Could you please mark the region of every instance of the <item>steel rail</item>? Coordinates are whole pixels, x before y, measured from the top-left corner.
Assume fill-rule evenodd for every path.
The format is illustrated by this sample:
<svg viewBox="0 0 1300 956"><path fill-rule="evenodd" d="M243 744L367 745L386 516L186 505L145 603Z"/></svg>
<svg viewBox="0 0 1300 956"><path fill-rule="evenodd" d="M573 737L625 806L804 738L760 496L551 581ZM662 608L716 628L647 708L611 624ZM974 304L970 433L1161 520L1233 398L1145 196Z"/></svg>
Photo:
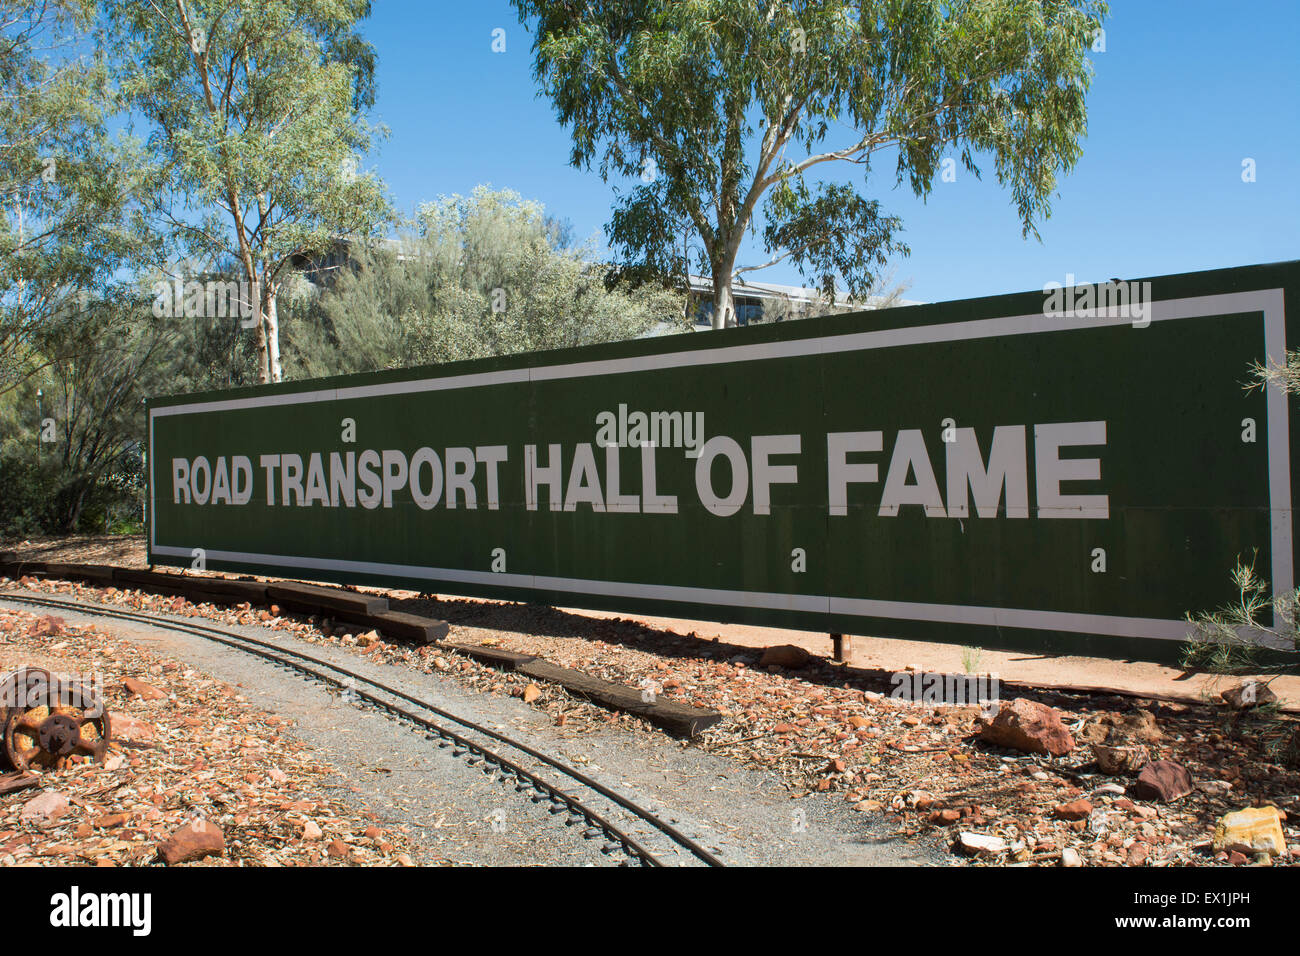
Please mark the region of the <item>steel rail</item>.
<svg viewBox="0 0 1300 956"><path fill-rule="evenodd" d="M726 865L704 847L635 802L548 755L489 728L442 709L405 692L321 658L275 644L220 629L160 615L0 591L0 599L30 606L43 606L80 614L118 619L184 632L260 657L351 692L379 708L426 729L455 744L480 755L486 764L500 766L503 777L521 779L596 827L629 855L652 867L664 865L653 853L610 821L568 793L514 761L435 722L357 688L357 681L502 743L542 763L638 817L710 867ZM346 676L341 679L319 671L319 666ZM527 789L517 782L516 790Z"/></svg>

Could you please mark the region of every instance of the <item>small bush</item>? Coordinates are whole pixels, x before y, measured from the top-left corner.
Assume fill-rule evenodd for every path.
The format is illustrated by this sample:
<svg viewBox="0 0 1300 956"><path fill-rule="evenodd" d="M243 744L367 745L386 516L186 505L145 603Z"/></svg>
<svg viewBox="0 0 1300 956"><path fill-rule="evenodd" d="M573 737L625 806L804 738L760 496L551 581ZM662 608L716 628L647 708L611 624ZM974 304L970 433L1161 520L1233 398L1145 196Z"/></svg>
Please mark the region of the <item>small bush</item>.
<svg viewBox="0 0 1300 956"><path fill-rule="evenodd" d="M1183 664L1221 673L1259 672L1266 670L1286 670L1300 664L1300 639L1297 634L1297 618L1300 607L1300 590L1269 598L1268 585L1256 574L1253 561L1248 565L1239 561L1231 576L1238 591L1238 600L1215 611L1188 613L1186 617L1194 632L1184 649ZM1272 623L1267 625L1262 619L1271 611Z"/></svg>
<svg viewBox="0 0 1300 956"><path fill-rule="evenodd" d="M52 458L43 460L36 454L22 455L11 445L0 456L0 533L7 537L26 538L50 533L57 522L53 505L59 486L58 467Z"/></svg>

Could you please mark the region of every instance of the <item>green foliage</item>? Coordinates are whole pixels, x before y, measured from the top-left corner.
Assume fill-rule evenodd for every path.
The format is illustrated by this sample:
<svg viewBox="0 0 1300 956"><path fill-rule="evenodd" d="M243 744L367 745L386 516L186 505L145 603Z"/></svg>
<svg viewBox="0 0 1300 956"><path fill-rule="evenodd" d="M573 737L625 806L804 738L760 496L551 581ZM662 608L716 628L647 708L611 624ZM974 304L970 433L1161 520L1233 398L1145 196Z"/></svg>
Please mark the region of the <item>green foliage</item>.
<svg viewBox="0 0 1300 956"><path fill-rule="evenodd" d="M848 184L812 180L825 164L856 164L866 177L874 155L888 149L895 157L895 180L926 196L947 153L978 176L977 154L988 154L999 182L1009 190L1024 234L1036 234L1035 220L1047 216L1059 176L1077 162L1086 128L1085 94L1092 75L1087 54L1108 7L1098 0L820 0L756 3L739 0L644 0L614 4L575 4L562 0L512 0L521 20L535 29L535 76L572 136L571 162L585 168L597 161L603 178L643 180L625 195L607 230L625 269L658 272L665 281L686 271L691 259L682 235L688 224L699 241L695 268L713 275L717 312L730 307L730 285L735 274L788 259L825 289L838 277L852 297L864 297L880 264L907 248L894 238L901 224ZM764 201L766 264L737 269L736 256L760 202Z"/></svg>
<svg viewBox="0 0 1300 956"><path fill-rule="evenodd" d="M974 674L978 668L983 655L983 649L972 646L962 646L961 653L963 668L966 674Z"/></svg>
<svg viewBox="0 0 1300 956"><path fill-rule="evenodd" d="M369 148L373 131L361 114L374 101L374 51L357 32L358 23L369 14L369 0L197 0L172 6L124 0L105 0L116 55L115 66L128 102L151 123L150 143L160 176L152 214L167 227L180 252L224 270L231 262L257 294L256 336L259 381L280 380L278 294L298 258L326 252L340 235L367 237L390 216L380 181L357 170L358 157Z"/></svg>
<svg viewBox="0 0 1300 956"><path fill-rule="evenodd" d="M0 486L5 487L5 495L0 498L0 537L25 538L50 533L57 521L50 506L58 487L57 467L53 460L45 461L32 449L22 450L13 439L20 437L7 432L8 438L0 447ZM30 443L38 440L33 436L26 438Z"/></svg>
<svg viewBox="0 0 1300 956"><path fill-rule="evenodd" d="M1286 353L1285 361L1268 365L1256 362L1250 371L1253 381L1247 386L1249 390L1274 386L1289 394L1300 394L1300 351L1292 350Z"/></svg>
<svg viewBox="0 0 1300 956"><path fill-rule="evenodd" d="M115 514L131 520L138 514L144 483L142 456L145 445L144 397L170 391L178 362L184 362L179 329L151 315L147 303L129 296L90 303L77 322L64 325L50 338L53 356L41 371L10 392L0 410L0 469L6 482L6 503L0 507L0 530L19 534L102 531Z"/></svg>
<svg viewBox="0 0 1300 956"><path fill-rule="evenodd" d="M1231 575L1239 593L1237 601L1218 610L1186 615L1194 634L1184 647L1183 665L1225 674L1294 673L1300 664L1300 590L1268 598L1268 585L1256 574L1253 562L1247 565L1239 561ZM1248 733L1261 743L1263 752L1273 760L1292 767L1300 767L1300 730L1293 722L1284 720L1277 703L1228 714L1228 730L1235 735Z"/></svg>
<svg viewBox="0 0 1300 956"><path fill-rule="evenodd" d="M427 364L633 338L659 330L687 331L681 296L656 287L607 289L592 247L566 248L563 228L545 216L542 206L511 192L478 187L470 197L452 196L421 205L411 231L399 242L362 244L349 251L353 261L318 296L302 295L286 325L286 340L292 342L296 377Z"/></svg>
<svg viewBox="0 0 1300 956"><path fill-rule="evenodd" d="M779 183L767 197L764 236L767 249L789 249L789 257L803 275L816 275L820 294L834 301L837 276L863 275L868 285L856 290L863 295L878 276L877 269L887 265L892 254L908 254L909 248L892 237L902 228L899 217L881 215L878 201L862 199L852 187L841 184L819 184L814 194L802 179Z"/></svg>
<svg viewBox="0 0 1300 956"><path fill-rule="evenodd" d="M1297 631L1297 620L1300 615L1300 590L1269 598L1267 584L1255 572L1253 560L1249 565L1239 562L1231 574L1238 593L1236 602L1213 611L1190 613L1186 617L1194 632L1184 649L1184 664L1222 673L1258 672L1262 669L1288 669L1300 662L1300 636ZM1270 650L1274 659L1281 655L1281 663L1261 663ZM1271 623L1264 622L1265 615L1273 618Z"/></svg>
<svg viewBox="0 0 1300 956"><path fill-rule="evenodd" d="M77 320L88 296L102 294L118 273L149 251L149 237L133 201L141 189L139 154L129 140L112 138L106 131L104 118L118 107L107 81L107 69L99 56L73 56L93 18L92 0L0 0L0 209L0 394L15 387L49 360L50 334Z"/></svg>

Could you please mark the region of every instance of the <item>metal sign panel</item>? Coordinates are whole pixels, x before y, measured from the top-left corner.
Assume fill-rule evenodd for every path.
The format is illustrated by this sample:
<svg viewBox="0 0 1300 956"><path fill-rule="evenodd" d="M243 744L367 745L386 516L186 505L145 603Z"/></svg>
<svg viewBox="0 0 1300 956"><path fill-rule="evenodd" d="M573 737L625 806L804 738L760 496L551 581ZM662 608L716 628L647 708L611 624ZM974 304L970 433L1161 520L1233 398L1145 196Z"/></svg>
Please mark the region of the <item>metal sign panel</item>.
<svg viewBox="0 0 1300 956"><path fill-rule="evenodd" d="M1230 571L1239 558L1252 560L1279 593L1294 587L1292 424L1284 394L1244 388L1252 363L1279 361L1299 334L1285 308L1300 296L1300 262L1090 286L1053 285L1035 292L447 365L156 400L149 405L150 561L477 596L819 630L1112 655L1166 656L1187 633L1183 614L1232 600Z"/></svg>

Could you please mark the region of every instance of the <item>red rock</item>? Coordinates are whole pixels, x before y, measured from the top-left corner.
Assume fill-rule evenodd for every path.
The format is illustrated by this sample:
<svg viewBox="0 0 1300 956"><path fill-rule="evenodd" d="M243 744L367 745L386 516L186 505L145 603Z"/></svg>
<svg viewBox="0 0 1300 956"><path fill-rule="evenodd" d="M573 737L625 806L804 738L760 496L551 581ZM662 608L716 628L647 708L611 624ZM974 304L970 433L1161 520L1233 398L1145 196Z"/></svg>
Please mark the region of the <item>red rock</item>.
<svg viewBox="0 0 1300 956"><path fill-rule="evenodd" d="M980 739L995 745L1030 753L1062 756L1071 752L1075 746L1074 739L1053 708L1024 698L1018 698L1010 702L1004 703L992 721L981 719Z"/></svg>
<svg viewBox="0 0 1300 956"><path fill-rule="evenodd" d="M24 822L46 822L56 820L69 812L69 803L67 798L64 794L54 791L45 791L23 804L20 814L20 819Z"/></svg>
<svg viewBox="0 0 1300 956"><path fill-rule="evenodd" d="M1250 680L1224 691L1220 695L1224 702L1234 709L1241 710L1272 704L1277 701L1277 696L1266 683Z"/></svg>
<svg viewBox="0 0 1300 956"><path fill-rule="evenodd" d="M130 694L145 700L158 700L167 698L167 693L155 686L132 677L126 677L122 683L123 688Z"/></svg>
<svg viewBox="0 0 1300 956"><path fill-rule="evenodd" d="M1240 852L1235 850L1228 852L1227 861L1230 865L1242 865L1248 862L1249 858Z"/></svg>
<svg viewBox="0 0 1300 956"><path fill-rule="evenodd" d="M957 822L961 817L960 811L953 809L940 809L932 812L929 817L929 821L934 824L947 825Z"/></svg>
<svg viewBox="0 0 1300 956"><path fill-rule="evenodd" d="M1092 805L1086 798L1055 806L1054 813L1058 819L1070 821L1087 820L1093 809Z"/></svg>
<svg viewBox="0 0 1300 956"><path fill-rule="evenodd" d="M39 618L29 626L27 634L34 637L47 636L58 636L66 633L66 623L63 618L52 616L44 616Z"/></svg>
<svg viewBox="0 0 1300 956"><path fill-rule="evenodd" d="M971 856L984 855L995 855L1007 850L1007 843L1005 839L992 835L969 832L961 832L958 837L957 848L966 854Z"/></svg>
<svg viewBox="0 0 1300 956"><path fill-rule="evenodd" d="M220 828L208 821L196 818L178 828L169 838L158 845L159 856L169 865L197 860L210 855L220 855L224 853L224 834Z"/></svg>
<svg viewBox="0 0 1300 956"><path fill-rule="evenodd" d="M846 762L842 759L837 758L831 760L826 771L832 773L843 773L846 768Z"/></svg>
<svg viewBox="0 0 1300 956"><path fill-rule="evenodd" d="M788 723L779 723L774 728L773 732L779 734L787 734L796 732L797 728L793 725Z"/></svg>
<svg viewBox="0 0 1300 956"><path fill-rule="evenodd" d="M348 847L342 841L335 839L328 844L327 852L329 856L340 859L347 858L350 854Z"/></svg>
<svg viewBox="0 0 1300 956"><path fill-rule="evenodd" d="M1132 845L1128 852L1128 864L1131 866L1140 866L1144 865L1150 854L1150 848L1144 843L1139 842Z"/></svg>
<svg viewBox="0 0 1300 956"><path fill-rule="evenodd" d="M124 824L130 819L130 815L126 813L116 813L101 816L94 820L94 826L100 828L112 828L120 826Z"/></svg>
<svg viewBox="0 0 1300 956"><path fill-rule="evenodd" d="M1161 760L1149 763L1139 774L1134 791L1139 798L1166 802L1176 800L1192 792L1193 787L1190 775L1184 767L1172 761Z"/></svg>
<svg viewBox="0 0 1300 956"><path fill-rule="evenodd" d="M1093 743L1092 749L1101 773L1117 776L1130 774L1139 770L1149 762L1150 756L1148 749L1142 743L1126 746L1115 746Z"/></svg>
<svg viewBox="0 0 1300 956"><path fill-rule="evenodd" d="M1136 709L1124 714L1110 712L1099 714L1087 720L1080 731L1080 739L1089 744L1107 744L1112 747L1130 746L1141 743L1159 743L1164 735L1151 711Z"/></svg>
<svg viewBox="0 0 1300 956"><path fill-rule="evenodd" d="M789 669L797 669L803 667L810 661L812 656L806 649L793 645L779 645L766 648L760 660L760 666L777 666Z"/></svg>

